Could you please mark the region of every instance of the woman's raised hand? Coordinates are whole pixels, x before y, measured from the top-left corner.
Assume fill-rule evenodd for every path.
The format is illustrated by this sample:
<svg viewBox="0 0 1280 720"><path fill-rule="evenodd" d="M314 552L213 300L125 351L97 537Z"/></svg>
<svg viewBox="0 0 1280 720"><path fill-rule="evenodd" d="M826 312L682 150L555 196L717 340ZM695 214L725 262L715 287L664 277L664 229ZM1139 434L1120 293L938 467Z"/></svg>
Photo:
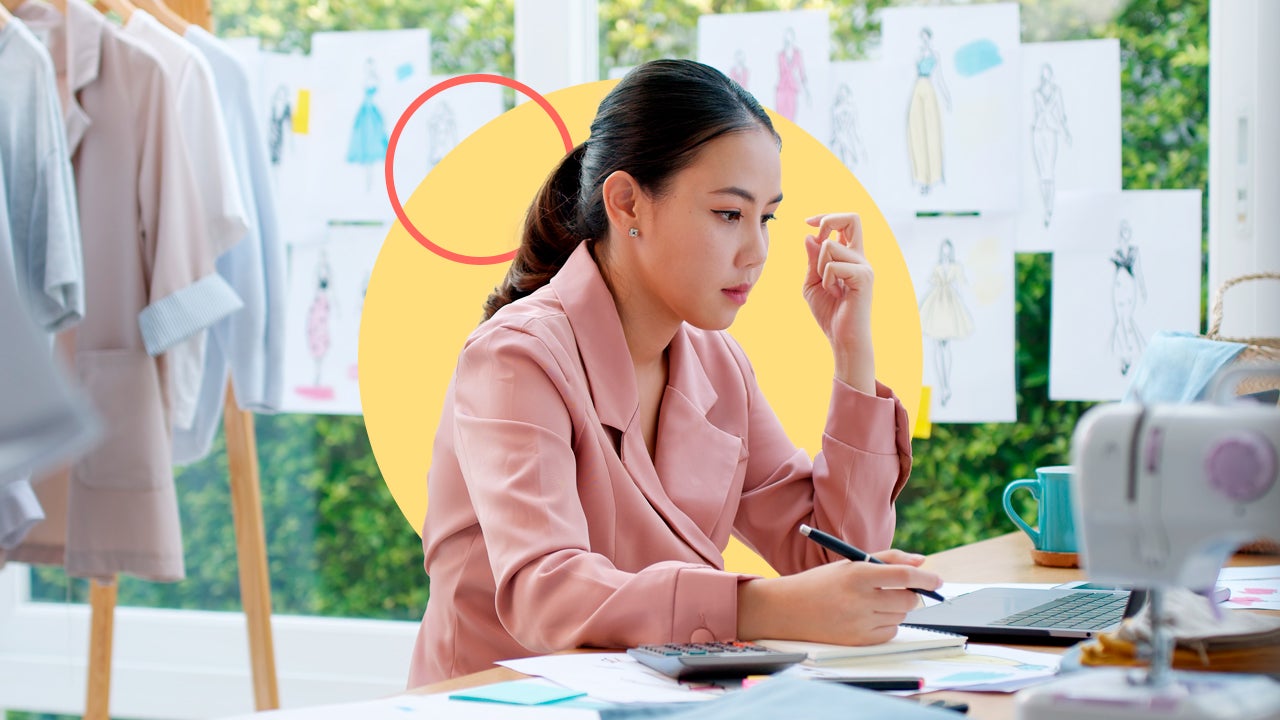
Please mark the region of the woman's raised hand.
<svg viewBox="0 0 1280 720"><path fill-rule="evenodd" d="M836 375L849 385L869 394L875 394L874 363L871 339L871 313L874 273L864 254L862 224L856 213L838 213L814 216L805 220L808 225L818 228L816 235L806 235L805 246L808 257L808 269L804 285L804 295L817 322L832 345L836 363Z"/></svg>

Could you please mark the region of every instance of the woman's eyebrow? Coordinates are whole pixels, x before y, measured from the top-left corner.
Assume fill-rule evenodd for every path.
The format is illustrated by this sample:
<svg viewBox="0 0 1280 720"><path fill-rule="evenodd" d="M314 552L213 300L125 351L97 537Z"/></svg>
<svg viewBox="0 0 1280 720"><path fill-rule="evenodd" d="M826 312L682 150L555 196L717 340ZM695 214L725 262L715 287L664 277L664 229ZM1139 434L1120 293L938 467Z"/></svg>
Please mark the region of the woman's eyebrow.
<svg viewBox="0 0 1280 720"><path fill-rule="evenodd" d="M742 188L735 186L729 186L712 192L712 194L726 194L740 197L751 203L757 202L754 194ZM783 196L781 193L768 204L776 204L782 202Z"/></svg>

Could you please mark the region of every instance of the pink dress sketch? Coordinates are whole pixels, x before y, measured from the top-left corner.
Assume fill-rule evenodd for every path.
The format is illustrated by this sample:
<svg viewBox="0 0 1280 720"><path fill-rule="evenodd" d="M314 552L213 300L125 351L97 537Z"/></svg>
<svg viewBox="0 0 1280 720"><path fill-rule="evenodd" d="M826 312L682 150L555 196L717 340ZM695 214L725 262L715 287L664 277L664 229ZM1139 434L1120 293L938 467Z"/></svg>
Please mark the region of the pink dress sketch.
<svg viewBox="0 0 1280 720"><path fill-rule="evenodd" d="M802 90L808 100L807 78L805 72L801 50L795 43L795 34L793 28L787 28L784 35L784 46L778 55L778 80L775 97L775 108L783 116L794 121L798 110L798 99Z"/></svg>
<svg viewBox="0 0 1280 720"><path fill-rule="evenodd" d="M938 400L944 408L952 397L951 373L952 369L951 342L972 336L974 329L974 321L960 294L959 286L965 282L964 267L956 262L954 246L949 239L944 239L940 245L938 261L930 276L930 286L919 306L923 334L933 340L935 345L934 358L938 387Z"/></svg>
<svg viewBox="0 0 1280 720"><path fill-rule="evenodd" d="M750 71L746 64L744 53L740 48L734 52L734 62L729 71L729 77L737 83L744 89L749 89L750 75Z"/></svg>
<svg viewBox="0 0 1280 720"><path fill-rule="evenodd" d="M322 250L317 262L316 291L307 314L306 333L308 351L315 365L314 383L309 386L300 386L295 389L298 394L314 400L332 400L334 396L334 388L324 383L323 374L324 361L331 347L330 317L331 313L331 272L326 253Z"/></svg>

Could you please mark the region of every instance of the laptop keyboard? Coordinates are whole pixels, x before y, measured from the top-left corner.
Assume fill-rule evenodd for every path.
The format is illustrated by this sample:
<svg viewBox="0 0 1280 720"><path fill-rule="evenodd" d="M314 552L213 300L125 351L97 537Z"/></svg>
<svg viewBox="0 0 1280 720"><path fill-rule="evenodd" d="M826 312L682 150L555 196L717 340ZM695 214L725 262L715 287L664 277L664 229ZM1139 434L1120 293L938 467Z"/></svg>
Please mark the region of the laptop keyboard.
<svg viewBox="0 0 1280 720"><path fill-rule="evenodd" d="M995 621L989 624L1016 627L1044 627L1065 629L1096 630L1104 629L1121 621L1128 599L1127 595L1095 592L1077 592Z"/></svg>

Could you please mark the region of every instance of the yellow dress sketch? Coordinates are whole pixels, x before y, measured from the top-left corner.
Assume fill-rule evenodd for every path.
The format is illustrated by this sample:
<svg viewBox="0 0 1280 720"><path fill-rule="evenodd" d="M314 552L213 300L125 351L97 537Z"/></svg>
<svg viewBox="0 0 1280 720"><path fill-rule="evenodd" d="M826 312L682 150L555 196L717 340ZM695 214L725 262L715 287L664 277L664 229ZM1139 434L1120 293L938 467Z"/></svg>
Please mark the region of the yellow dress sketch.
<svg viewBox="0 0 1280 720"><path fill-rule="evenodd" d="M921 30L922 45L919 58L916 64L917 75L908 110L908 146L910 158L912 182L919 186L922 194L927 194L931 186L943 181L943 145L941 111L939 92L949 110L950 98L943 80L938 56L931 46L931 30L926 27Z"/></svg>

